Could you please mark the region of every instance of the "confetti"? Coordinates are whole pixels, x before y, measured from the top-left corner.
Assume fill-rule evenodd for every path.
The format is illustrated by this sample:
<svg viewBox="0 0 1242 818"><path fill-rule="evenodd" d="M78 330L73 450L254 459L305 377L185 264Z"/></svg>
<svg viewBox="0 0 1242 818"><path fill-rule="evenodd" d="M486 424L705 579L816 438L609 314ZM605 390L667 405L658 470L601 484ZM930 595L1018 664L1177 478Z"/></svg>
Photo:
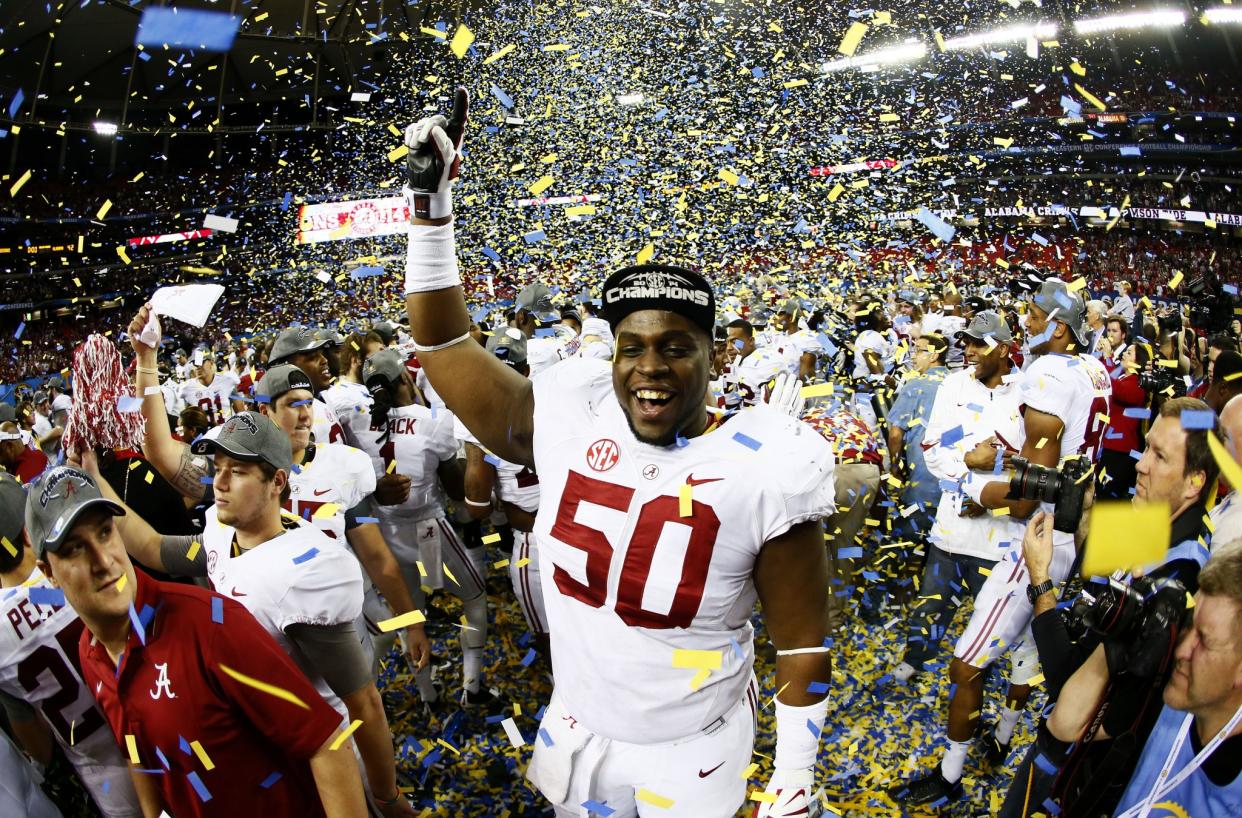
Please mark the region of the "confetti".
<svg viewBox="0 0 1242 818"><path fill-rule="evenodd" d="M289 691L243 674L221 663L218 666L220 670L238 682L270 695L288 702L306 710L311 708L293 693Z"/></svg>

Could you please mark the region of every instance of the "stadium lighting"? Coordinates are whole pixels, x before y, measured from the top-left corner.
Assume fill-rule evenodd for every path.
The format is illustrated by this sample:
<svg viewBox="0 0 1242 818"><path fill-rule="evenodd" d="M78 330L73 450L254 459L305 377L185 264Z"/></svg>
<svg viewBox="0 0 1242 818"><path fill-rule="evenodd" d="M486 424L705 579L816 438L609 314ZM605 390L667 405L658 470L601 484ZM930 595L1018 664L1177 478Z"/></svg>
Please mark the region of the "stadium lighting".
<svg viewBox="0 0 1242 818"><path fill-rule="evenodd" d="M1235 8L1217 7L1219 8L1208 9L1204 11L1202 18L1206 23L1217 24L1242 23L1242 8Z"/></svg>
<svg viewBox="0 0 1242 818"><path fill-rule="evenodd" d="M944 42L945 50L965 50L987 45L1026 40L1032 38L1045 39L1056 36L1059 27L1054 23L1042 22L1034 24L1016 25L949 39Z"/></svg>
<svg viewBox="0 0 1242 818"><path fill-rule="evenodd" d="M118 125L114 123L99 121L95 121L93 124L93 128L97 134L109 136L116 135L118 131Z"/></svg>
<svg viewBox="0 0 1242 818"><path fill-rule="evenodd" d="M1185 11L1169 9L1158 9L1153 11L1118 15L1075 21L1074 27L1077 34L1086 35L1122 29L1173 27L1184 24L1186 16Z"/></svg>
<svg viewBox="0 0 1242 818"><path fill-rule="evenodd" d="M927 47L925 43L907 43L892 48L882 49L866 54L858 55L826 62L821 65L822 72L827 73L855 68L869 68L883 65L914 61L923 58L927 52Z"/></svg>

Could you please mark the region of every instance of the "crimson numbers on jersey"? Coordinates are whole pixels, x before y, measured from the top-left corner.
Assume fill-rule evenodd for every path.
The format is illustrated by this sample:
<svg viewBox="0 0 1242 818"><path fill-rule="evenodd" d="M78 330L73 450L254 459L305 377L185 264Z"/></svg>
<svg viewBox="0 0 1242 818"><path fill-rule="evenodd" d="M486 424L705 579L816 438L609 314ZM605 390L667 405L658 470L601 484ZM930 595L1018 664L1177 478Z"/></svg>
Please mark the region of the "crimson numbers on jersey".
<svg viewBox="0 0 1242 818"><path fill-rule="evenodd" d="M78 645L83 626L80 619L75 618L63 626L55 638L60 647L60 651L48 644L43 644L22 659L17 668L17 682L30 694L40 690L47 680L56 685L56 691L40 700L38 706L50 727L56 731L67 745L83 740L104 724L103 718L98 709L92 706L83 711L80 721L70 722L62 711L78 702L82 684Z"/></svg>
<svg viewBox="0 0 1242 818"><path fill-rule="evenodd" d="M654 629L683 628L690 626L698 612L703 596L720 521L713 507L693 499L690 517L681 517L679 497L659 496L648 501L637 508L638 518L623 558L614 610L627 625ZM608 598L608 578L615 552L603 532L577 521L578 510L583 501L630 514L635 489L583 475L570 469L551 534L563 543L586 552L586 583L581 582L559 566L555 567L553 577L557 588L564 594L594 608L602 607ZM680 578L668 613L657 613L642 608L643 597L662 532L669 522L685 525L691 528Z"/></svg>

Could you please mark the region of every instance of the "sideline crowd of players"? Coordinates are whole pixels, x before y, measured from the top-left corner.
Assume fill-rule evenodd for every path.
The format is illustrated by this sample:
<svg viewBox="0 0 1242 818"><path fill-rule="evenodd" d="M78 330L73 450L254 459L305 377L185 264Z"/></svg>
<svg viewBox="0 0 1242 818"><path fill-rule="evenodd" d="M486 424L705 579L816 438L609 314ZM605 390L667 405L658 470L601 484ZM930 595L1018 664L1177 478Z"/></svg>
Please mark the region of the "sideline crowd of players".
<svg viewBox="0 0 1242 818"><path fill-rule="evenodd" d="M938 806L963 796L965 760L978 733L986 669L1008 652L1012 662L1005 705L983 739L990 764L1004 762L1026 700L1043 675L1031 623L1076 572L1075 533L1052 528L1053 505L1009 492L1016 460L1052 469L1077 456L1096 463L1120 427L1113 384L1156 358L1167 313L1151 329L1124 285L1110 305L1086 299L1083 286L1053 278L970 294L917 282L908 290L815 300L776 285L756 297L721 291L692 269L646 264L614 271L597 292L557 293L538 283L524 288L507 314L472 319L456 271L451 194L467 104L460 94L451 118L425 118L406 132L411 226L406 276L408 323L382 322L350 334L299 326L278 329L265 345L229 342L161 356L159 319L144 305L128 327L129 393L114 414L142 414L141 452L104 451L80 430L61 445L104 372L75 367L72 399L59 379L0 425L5 467L21 479L1 478L0 692L13 733L31 759L47 764L57 743L103 815L418 815L400 789L387 708L375 685L381 660L397 640L429 714L451 697L466 713L503 714L503 679L489 687L481 655L490 635L483 525L512 541L506 568L541 665L555 677L526 774L559 815L732 816L746 800L760 699L755 677L754 608L776 651L776 747L763 790L750 794L761 817L818 812L819 738L830 713L832 637L852 614L907 610L907 650L891 675L906 683L941 655L941 642L968 591L974 611L952 650L946 752L935 767L891 786L889 805ZM435 589L460 600L461 690L442 690L420 612ZM1147 479L1161 450L1150 448L1135 465L1137 499L1173 503L1168 487ZM1156 395L1172 412L1224 411L1228 398L1209 372L1210 402ZM916 583L904 601L897 582L858 589L864 559ZM57 814L19 781L8 788L29 815ZM1202 804L1237 804L1236 768L1227 786ZM173 505L149 502L156 485L172 489ZM1126 791L1113 806L1152 800ZM1124 474L1098 474L1101 492ZM1210 532L1192 573L1207 561ZM1212 465L1194 490L1218 478ZM1220 514L1215 531L1238 524Z"/></svg>

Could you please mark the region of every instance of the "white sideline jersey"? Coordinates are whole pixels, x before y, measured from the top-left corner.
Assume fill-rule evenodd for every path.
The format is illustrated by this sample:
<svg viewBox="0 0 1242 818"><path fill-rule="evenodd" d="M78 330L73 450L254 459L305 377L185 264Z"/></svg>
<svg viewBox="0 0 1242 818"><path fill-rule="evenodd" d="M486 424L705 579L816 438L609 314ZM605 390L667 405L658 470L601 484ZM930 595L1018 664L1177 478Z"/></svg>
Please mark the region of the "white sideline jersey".
<svg viewBox="0 0 1242 818"><path fill-rule="evenodd" d="M304 463L290 475L290 499L282 505L294 516L334 538L342 545L347 545L345 536L346 530L345 512L355 507L375 491L376 479L370 460L363 451L341 444L314 445L314 455L309 463Z"/></svg>
<svg viewBox="0 0 1242 818"><path fill-rule="evenodd" d="M743 410L715 431L688 441L684 446L657 447L641 443L633 435L612 387L611 363L594 359L569 359L534 379L534 460L544 493L535 527L558 695L589 731L608 738L646 745L692 736L735 709L743 699L753 668L753 634L749 619L756 601L753 566L763 544L800 522L826 517L835 511L832 447L810 427L763 405ZM677 666L682 649L720 655L720 666L691 688L697 669ZM688 516L682 516L683 487L689 485Z"/></svg>
<svg viewBox="0 0 1242 818"><path fill-rule="evenodd" d="M365 385L338 380L332 386L322 392L320 397L336 417L344 432L346 440L357 441L357 432L371 424L369 411L373 400Z"/></svg>
<svg viewBox="0 0 1242 818"><path fill-rule="evenodd" d="M486 449L465 426L459 418L454 417L454 433L457 440L470 443L482 449L485 455L485 460L495 469L497 477L494 492L499 500L510 503L527 512L533 513L538 510L540 497L540 484L536 472L528 467L503 460Z"/></svg>
<svg viewBox="0 0 1242 818"><path fill-rule="evenodd" d="M453 414L445 409L432 409L418 404L390 409L385 424L375 422L359 435L359 447L370 457L375 475L397 473L410 478L410 493L404 504L378 507L383 519L401 518L416 521L444 515L445 495L439 481L437 470L441 462L456 458L457 444L453 434Z"/></svg>
<svg viewBox="0 0 1242 818"><path fill-rule="evenodd" d="M78 644L84 625L70 606L31 601L31 589L55 589L37 568L24 585L0 590L0 611L5 619L0 625L0 690L36 709L105 815L142 815L126 763L95 701L81 677Z"/></svg>
<svg viewBox="0 0 1242 818"><path fill-rule="evenodd" d="M205 385L197 378L192 379L181 386L180 399L184 405L197 407L207 414L211 426L220 424L233 415L232 396L237 393L240 382L239 376L225 370L216 373L209 385Z"/></svg>
<svg viewBox="0 0 1242 818"><path fill-rule="evenodd" d="M320 444L345 442L345 432L333 409L322 398L315 398L312 402L312 435L315 442Z"/></svg>
<svg viewBox="0 0 1242 818"><path fill-rule="evenodd" d="M1112 390L1111 381L1106 370L1099 360L1088 354L1069 355L1061 354L1045 354L1035 359L1024 372L1020 389L1023 406L1060 418L1065 426L1060 441L1060 459L1077 454L1087 454L1093 462L1098 460L1102 434L1108 423L1109 400Z"/></svg>
<svg viewBox="0 0 1242 818"><path fill-rule="evenodd" d="M344 715L344 705L285 634L285 629L294 624L333 625L357 620L361 614L364 588L361 569L355 557L325 534L310 525L302 524L237 556L233 556L234 529L219 522L215 505L206 511L204 530L201 536L209 579L215 591L242 604L303 670L327 702Z"/></svg>

